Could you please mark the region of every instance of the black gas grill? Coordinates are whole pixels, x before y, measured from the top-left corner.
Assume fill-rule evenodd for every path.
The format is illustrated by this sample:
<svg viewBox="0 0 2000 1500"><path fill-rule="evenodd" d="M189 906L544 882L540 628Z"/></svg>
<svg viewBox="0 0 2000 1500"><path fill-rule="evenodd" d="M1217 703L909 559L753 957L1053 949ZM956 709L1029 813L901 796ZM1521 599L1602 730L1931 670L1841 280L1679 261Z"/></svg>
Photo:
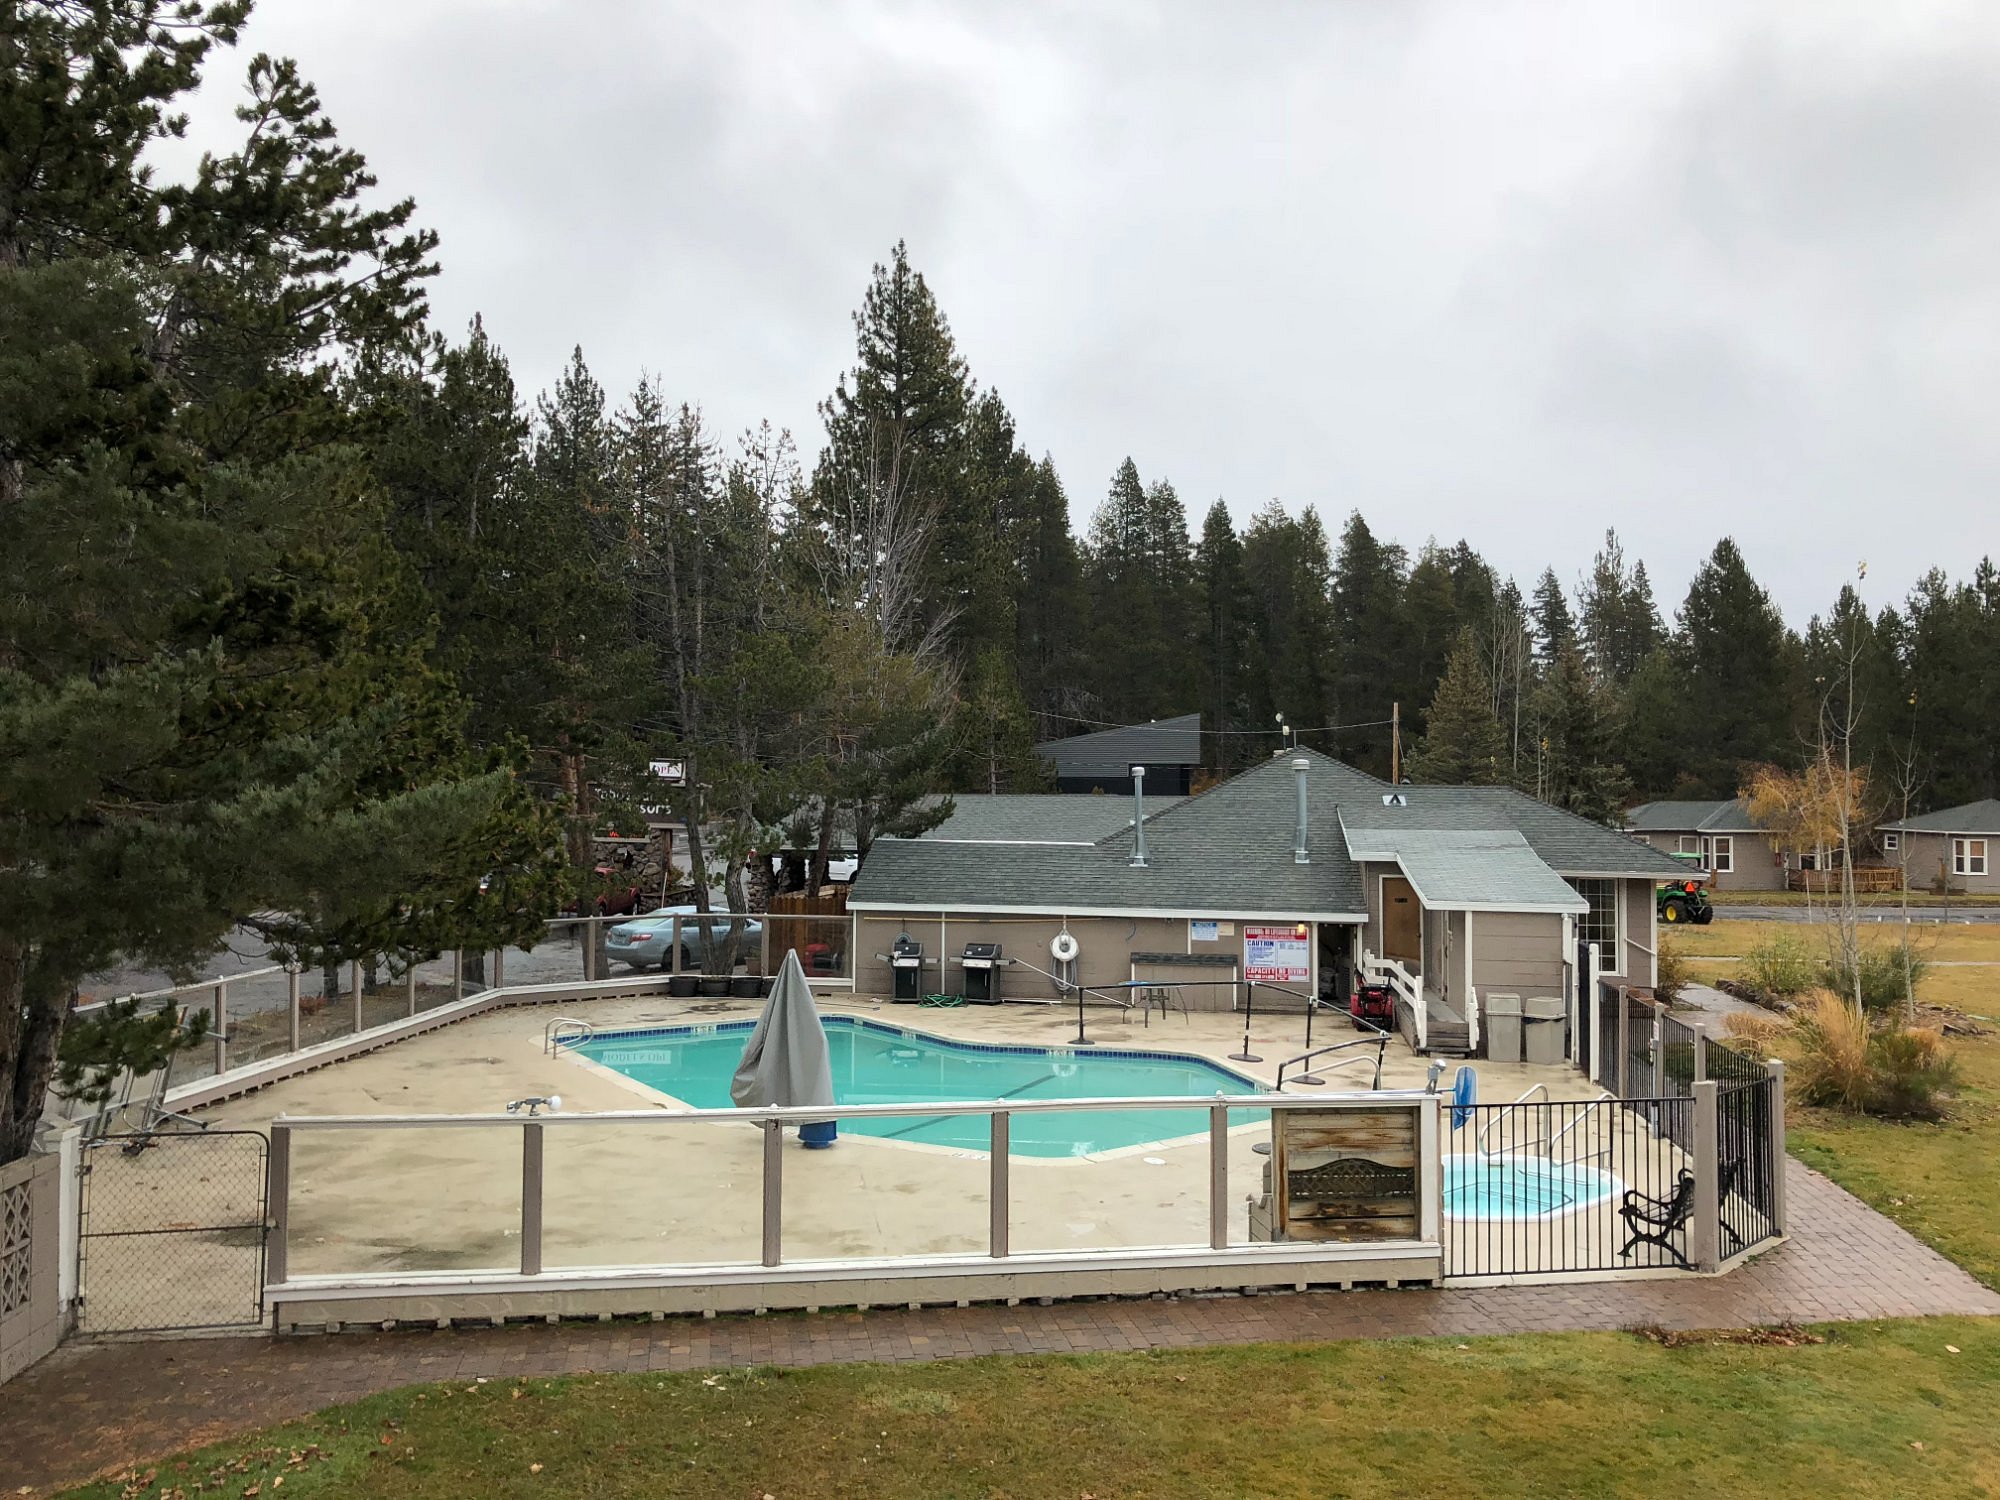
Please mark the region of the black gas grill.
<svg viewBox="0 0 2000 1500"><path fill-rule="evenodd" d="M999 1004L1000 1000L997 970L1003 962L1001 944L971 941L964 946L960 960L963 970L963 997L968 1003Z"/></svg>
<svg viewBox="0 0 2000 1500"><path fill-rule="evenodd" d="M904 934L895 939L889 961L893 971L893 1000L902 1003L920 1003L924 997L923 984L924 961L922 943Z"/></svg>

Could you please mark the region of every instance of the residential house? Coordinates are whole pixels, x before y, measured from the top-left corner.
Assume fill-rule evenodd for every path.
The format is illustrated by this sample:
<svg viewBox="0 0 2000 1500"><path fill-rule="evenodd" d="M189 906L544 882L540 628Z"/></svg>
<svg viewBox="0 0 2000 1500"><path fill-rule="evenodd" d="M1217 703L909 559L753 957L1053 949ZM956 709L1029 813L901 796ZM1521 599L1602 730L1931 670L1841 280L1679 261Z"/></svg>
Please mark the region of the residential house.
<svg viewBox="0 0 2000 1500"><path fill-rule="evenodd" d="M1625 817L1625 831L1655 849L1688 859L1708 874L1712 890L1783 890L1787 884L1786 860L1772 833L1758 825L1742 798L1724 800L1672 800L1649 802L1632 808Z"/></svg>
<svg viewBox="0 0 2000 1500"><path fill-rule="evenodd" d="M1285 753L1186 800L958 796L953 817L920 838L876 840L850 893L858 992L891 994L889 955L898 936L924 944L930 984L957 992L952 963L969 943L1002 945L1001 998L1055 1002L1083 987L1171 986L1190 1008L1232 1008L1240 981L1259 980L1259 1006L1301 1005L1308 994L1343 996L1357 972L1391 979L1403 999L1404 1026L1436 1050L1479 1051L1489 994L1574 996L1579 939L1598 944L1600 973L1639 987L1654 983L1656 962L1655 887L1681 867L1645 844L1506 788L1392 785L1319 753Z"/></svg>
<svg viewBox="0 0 2000 1500"><path fill-rule="evenodd" d="M1876 830L1886 862L1903 866L1912 889L1934 888L1969 893L2000 892L2000 868L1995 862L2000 856L2000 798L1983 800L1878 825Z"/></svg>

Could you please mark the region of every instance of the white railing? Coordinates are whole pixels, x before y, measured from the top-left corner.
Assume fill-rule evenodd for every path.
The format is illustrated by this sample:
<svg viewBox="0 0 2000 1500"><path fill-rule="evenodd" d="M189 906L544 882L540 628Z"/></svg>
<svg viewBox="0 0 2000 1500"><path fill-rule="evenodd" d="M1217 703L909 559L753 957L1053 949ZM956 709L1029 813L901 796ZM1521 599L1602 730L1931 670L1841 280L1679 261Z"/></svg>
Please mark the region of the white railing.
<svg viewBox="0 0 2000 1500"><path fill-rule="evenodd" d="M995 1262L1047 1260L1047 1252L1015 1252L1010 1242L1011 1196L1010 1121L1018 1114L1169 1110L1206 1113L1208 1243L1065 1251L1065 1263L1111 1267L1140 1254L1156 1261L1180 1254L1212 1261L1217 1252L1249 1261L1336 1260L1388 1249L1421 1250L1437 1245L1441 1231L1438 1096L1414 1089L1331 1096L1239 1095L1040 1099L585 1113L276 1117L270 1128L267 1306L334 1295L424 1296L443 1286L476 1288L480 1278L540 1278L557 1291L564 1276L602 1275L601 1267L547 1268L544 1253L544 1148L547 1132L581 1129L601 1143L606 1128L681 1131L747 1125L762 1130L760 1266L766 1271L796 1264L800 1274L824 1274L825 1261L788 1262L784 1250L784 1127L812 1122L986 1116L989 1199L987 1253L975 1263L990 1270ZM289 1267L293 1152L299 1137L354 1131L517 1131L520 1134L519 1265L437 1273L386 1272L328 1273L292 1278ZM1416 1141L1418 1232L1414 1240L1359 1245L1336 1241L1231 1242L1229 1140L1231 1110L1356 1109L1410 1111ZM884 1256L840 1261L848 1268L936 1279L942 1270L937 1256ZM716 1272L749 1262L696 1262L619 1269L635 1277Z"/></svg>
<svg viewBox="0 0 2000 1500"><path fill-rule="evenodd" d="M1387 982L1394 992L1410 1006L1414 1017L1417 1050L1422 1051L1428 1047L1428 1017L1422 977L1411 975L1396 959L1379 957L1363 950L1363 970L1374 982Z"/></svg>

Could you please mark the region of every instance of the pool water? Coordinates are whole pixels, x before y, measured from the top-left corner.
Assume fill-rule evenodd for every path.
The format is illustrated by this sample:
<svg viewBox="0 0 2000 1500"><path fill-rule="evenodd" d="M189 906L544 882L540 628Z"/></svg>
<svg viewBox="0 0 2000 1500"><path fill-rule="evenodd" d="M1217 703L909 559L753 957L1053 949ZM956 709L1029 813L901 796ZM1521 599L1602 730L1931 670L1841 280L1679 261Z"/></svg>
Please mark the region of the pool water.
<svg viewBox="0 0 2000 1500"><path fill-rule="evenodd" d="M1521 1155L1484 1156L1456 1154L1445 1157L1444 1207L1447 1217L1458 1219L1539 1219L1587 1207L1622 1191L1623 1183L1610 1173L1579 1163L1553 1163L1544 1157Z"/></svg>
<svg viewBox="0 0 2000 1500"><path fill-rule="evenodd" d="M1088 1048L1074 1050L961 1043L851 1017L825 1017L836 1102L843 1104L918 1103L1027 1099L1238 1095L1266 1091L1253 1081L1194 1056ZM695 1108L731 1108L729 1085L754 1025L753 1021L600 1034L573 1049L584 1056ZM1010 1117L1009 1155L1035 1157L1077 1157L1206 1132L1208 1121L1204 1110L1148 1110L1016 1113ZM969 1150L989 1149L988 1116L916 1116L842 1121L841 1131ZM1232 1125L1268 1119L1268 1110L1232 1110Z"/></svg>

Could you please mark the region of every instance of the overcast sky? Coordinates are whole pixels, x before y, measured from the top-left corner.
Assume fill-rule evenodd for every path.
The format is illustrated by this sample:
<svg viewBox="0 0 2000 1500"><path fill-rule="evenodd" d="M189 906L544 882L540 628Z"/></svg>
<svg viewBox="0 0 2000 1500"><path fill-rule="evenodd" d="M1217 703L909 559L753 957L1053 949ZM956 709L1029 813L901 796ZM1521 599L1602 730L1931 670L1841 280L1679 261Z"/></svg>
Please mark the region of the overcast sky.
<svg viewBox="0 0 2000 1500"><path fill-rule="evenodd" d="M349 141L443 238L433 308L453 336L479 311L529 393L548 383L575 343L614 395L645 368L731 433L767 416L817 451L816 405L853 357L851 319L873 263L906 238L980 384L1001 390L1031 451L1054 455L1082 528L1123 456L1177 486L1194 523L1218 495L1243 519L1270 498L1318 508L1333 531L1353 508L1405 545L1464 537L1526 585L1549 562L1572 585L1608 524L1647 562L1669 615L1698 559L1727 531L1798 625L1868 560L1867 596L1886 603L1933 564L1961 575L2000 544L2000 5L1974 3L1608 3L1002 4L509 3L505 0L261 0L239 57L221 56L199 114L226 107L251 51L295 55Z"/></svg>

